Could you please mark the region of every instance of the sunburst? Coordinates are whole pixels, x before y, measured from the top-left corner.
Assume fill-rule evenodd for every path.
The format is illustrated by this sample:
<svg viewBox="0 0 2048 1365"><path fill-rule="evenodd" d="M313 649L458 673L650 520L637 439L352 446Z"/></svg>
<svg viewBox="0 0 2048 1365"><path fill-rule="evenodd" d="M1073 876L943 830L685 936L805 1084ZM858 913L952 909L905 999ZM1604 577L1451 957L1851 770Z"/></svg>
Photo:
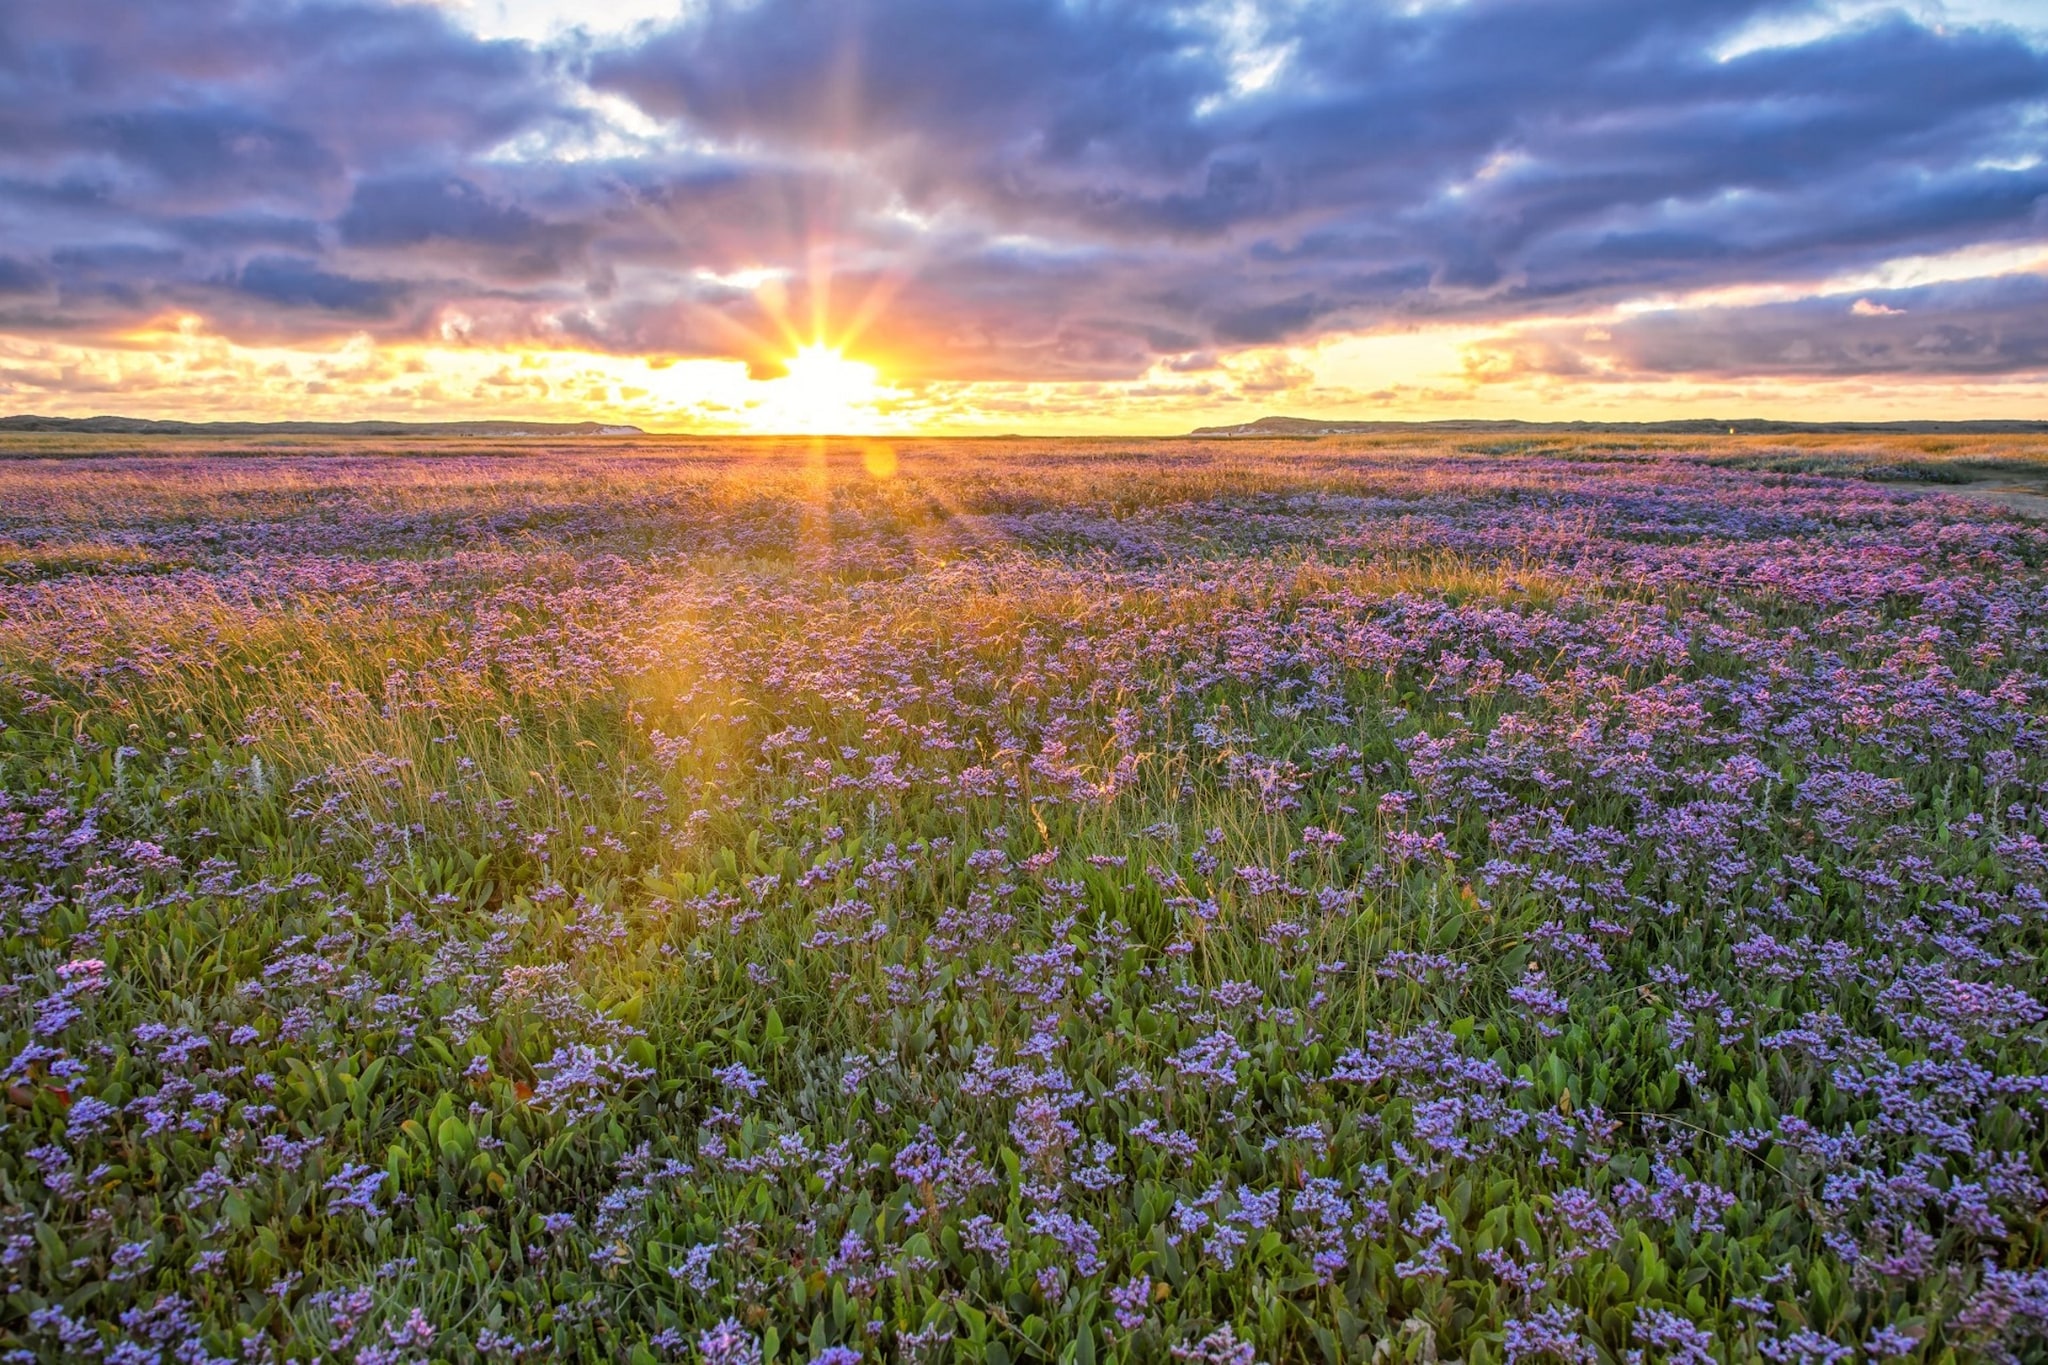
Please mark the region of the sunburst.
<svg viewBox="0 0 2048 1365"><path fill-rule="evenodd" d="M860 433L874 426L879 415L875 404L885 396L885 387L876 368L820 341L801 346L785 363L785 374L767 383L768 393L755 415L754 425L765 430L812 435Z"/></svg>

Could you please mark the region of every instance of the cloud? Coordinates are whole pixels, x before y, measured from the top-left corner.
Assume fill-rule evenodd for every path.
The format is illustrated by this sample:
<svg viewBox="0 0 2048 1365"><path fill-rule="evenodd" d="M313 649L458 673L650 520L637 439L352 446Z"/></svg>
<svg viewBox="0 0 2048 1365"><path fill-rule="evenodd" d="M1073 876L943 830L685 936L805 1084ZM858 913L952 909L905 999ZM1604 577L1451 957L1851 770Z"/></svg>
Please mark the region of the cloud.
<svg viewBox="0 0 2048 1365"><path fill-rule="evenodd" d="M591 66L592 84L718 136L756 140L786 148L859 152L888 167L912 201L930 202L970 183L1000 199L1005 174L1035 167L1080 169L1105 153L1119 171L1175 176L1200 166L1213 139L1191 126L1191 110L1226 86L1225 70L1203 41L1211 32L1192 11L1132 2L1076 6L1053 0L988 0L968 7L945 0L776 0L744 5L715 0L644 43L602 54Z"/></svg>
<svg viewBox="0 0 2048 1365"><path fill-rule="evenodd" d="M1544 328L1479 343L1468 352L1468 363L1479 375L1751 377L1977 376L2048 373L2048 275L2015 275L1992 280L1940 284L1868 295L1847 306L1836 296L1760 305L1670 309L1637 315L1592 331Z"/></svg>
<svg viewBox="0 0 2048 1365"><path fill-rule="evenodd" d="M109 336L170 311L195 311L238 340L467 338L473 346L549 343L629 354L738 357L766 367L815 316L908 379L1097 381L1206 367L1235 351L1438 321L1510 327L1474 371L1606 375L1810 366L1823 373L1986 372L2033 363L2013 284L1920 297L1870 292L1874 314L1853 301L1633 316L1598 343L1541 324L1650 294L1821 280L1904 256L2048 238L2048 166L2035 159L2048 101L2048 55L2021 31L1876 13L1756 48L1736 39L1812 12L1791 0L1480 0L1424 6L1351 0L983 0L701 0L662 25L540 44L479 39L431 5L311 0L19 0L0 15L0 330Z"/></svg>
<svg viewBox="0 0 2048 1365"><path fill-rule="evenodd" d="M187 194L197 191L254 196L319 184L340 172L339 158L310 132L272 120L252 110L226 105L200 108L163 107L113 111L85 116L70 126L80 150L104 153L132 172Z"/></svg>
<svg viewBox="0 0 2048 1365"><path fill-rule="evenodd" d="M233 287L250 297L287 308L309 308L361 318L386 317L406 292L405 286L394 282L358 279L321 270L312 261L288 257L261 256L244 265Z"/></svg>
<svg viewBox="0 0 2048 1365"><path fill-rule="evenodd" d="M447 174L370 179L358 184L350 204L337 223L343 241L351 245L386 248L412 246L436 240L497 247L529 245L543 230L539 220L518 206L493 200L469 182Z"/></svg>
<svg viewBox="0 0 2048 1365"><path fill-rule="evenodd" d="M47 287L47 279L42 271L21 260L0 255L0 296L37 294Z"/></svg>

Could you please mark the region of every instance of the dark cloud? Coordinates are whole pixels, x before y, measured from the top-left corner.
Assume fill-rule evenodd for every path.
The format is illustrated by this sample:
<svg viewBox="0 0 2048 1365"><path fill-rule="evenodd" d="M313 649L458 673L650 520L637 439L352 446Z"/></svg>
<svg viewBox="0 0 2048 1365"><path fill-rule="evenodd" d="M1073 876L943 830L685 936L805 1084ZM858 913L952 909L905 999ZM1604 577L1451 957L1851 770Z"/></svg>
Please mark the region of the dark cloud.
<svg viewBox="0 0 2048 1365"><path fill-rule="evenodd" d="M316 252L322 247L321 226L316 220L258 213L237 215L205 216L163 220L159 225L163 232L203 249L230 250L240 248L287 248L304 253Z"/></svg>
<svg viewBox="0 0 2048 1365"><path fill-rule="evenodd" d="M412 249L419 260L435 259L444 270L451 261L466 263L480 281L546 283L573 274L580 250L592 228L588 223L549 221L456 175L437 174L368 179L358 184L348 207L335 223L342 243L388 256Z"/></svg>
<svg viewBox="0 0 2048 1365"><path fill-rule="evenodd" d="M11 295L24 295L40 293L47 287L48 281L43 272L26 262L10 257L0 256L0 296Z"/></svg>
<svg viewBox="0 0 2048 1365"><path fill-rule="evenodd" d="M371 318L387 316L406 292L405 287L395 282L358 279L321 270L312 261L282 256L260 256L246 263L233 286L249 297L289 308L312 308L332 313Z"/></svg>
<svg viewBox="0 0 2048 1365"><path fill-rule="evenodd" d="M474 185L450 174L368 179L357 186L351 203L337 223L343 240L351 245L382 248L413 246L432 241L448 241L487 247L530 247L541 241L550 231L538 218L516 205L493 199Z"/></svg>
<svg viewBox="0 0 2048 1365"><path fill-rule="evenodd" d="M1257 344L1281 340L1308 331L1316 321L1341 307L1341 303L1306 295L1225 311L1216 317L1210 329L1218 341L1237 344Z"/></svg>
<svg viewBox="0 0 2048 1365"><path fill-rule="evenodd" d="M1199 165L1212 140L1188 118L1195 103L1224 89L1225 77L1206 29L1170 6L1112 1L1084 6L1041 0L775 0L751 5L712 0L680 24L637 47L602 55L591 68L594 85L627 94L644 107L713 131L805 147L907 154L913 193L980 169L992 173L1027 162L1075 166L1104 151L1123 169L1178 173Z"/></svg>
<svg viewBox="0 0 2048 1365"><path fill-rule="evenodd" d="M177 249L119 242L57 248L51 255L52 264L67 275L111 275L130 276L157 273L174 267L182 261L183 255Z"/></svg>
<svg viewBox="0 0 2048 1365"><path fill-rule="evenodd" d="M1481 363L1521 372L1566 375L1749 377L1843 377L1860 375L1983 376L2048 369L2048 276L2017 276L1744 307L1674 309L1642 314L1592 332L1544 329L1495 344Z"/></svg>
<svg viewBox="0 0 2048 1365"><path fill-rule="evenodd" d="M1163 5L1144 0L705 0L613 47L484 42L430 5L349 0L15 0L0 14L0 327L91 333L178 306L240 336L289 339L351 330L416 337L453 325L474 338L767 360L783 344L776 305L732 277L775 271L787 317L863 318L862 346L903 374L988 378L1113 378L1225 349L1433 318L1506 321L1593 308L1637 293L1822 278L1896 256L2048 238L2048 168L2037 160L2048 101L2048 55L2014 30L1920 23L1899 12L1783 45L1720 55L1752 25L1810 14L1791 0L1480 0L1425 6L1345 0ZM1834 372L1987 371L2039 364L2007 296L2024 283L1900 305L1932 316L1911 341L1890 334L1897 315L1863 315L1834 333L1800 309L1638 317L1603 351L1561 335L1522 341L1510 363L1536 369L1723 370L1740 344ZM663 129L611 125L596 95L627 99ZM830 243L830 298L815 294L821 245Z"/></svg>
<svg viewBox="0 0 2048 1365"><path fill-rule="evenodd" d="M107 152L126 166L180 191L207 190L261 196L318 184L337 175L342 167L337 155L306 130L277 123L249 109L221 106L206 108L159 108L119 111L89 116L76 122L77 143L81 149Z"/></svg>

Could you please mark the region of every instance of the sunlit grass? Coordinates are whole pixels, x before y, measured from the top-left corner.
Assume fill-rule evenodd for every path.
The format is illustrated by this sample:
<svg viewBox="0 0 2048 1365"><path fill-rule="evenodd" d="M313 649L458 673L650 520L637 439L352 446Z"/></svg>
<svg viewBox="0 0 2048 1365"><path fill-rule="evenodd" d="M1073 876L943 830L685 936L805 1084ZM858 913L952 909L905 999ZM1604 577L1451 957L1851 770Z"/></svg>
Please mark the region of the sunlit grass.
<svg viewBox="0 0 2048 1365"><path fill-rule="evenodd" d="M53 1360L192 1341L218 1359L359 1358L433 1328L421 1359L947 1358L983 1362L1217 1359L1241 1339L1264 1361L1503 1360L1541 1322L1602 1359L1665 1358L1660 1313L1710 1334L1719 1359L1862 1347L1890 1327L1927 1361L2034 1350L2033 1319L1991 1311L2043 1275L2040 937L2044 531L2026 520L1870 471L2036 458L2027 443L1567 441L1493 452L1453 438L1195 444L842 441L659 442L590 448L200 447L0 465L0 927L15 973L0 1013L13 1066L0 1157L0 1232L21 1239L0 1335ZM947 1180L918 1175L922 1126L967 1164ZM1980 1203L1871 1200L1909 1178ZM1869 1268L1924 1234L1925 1274ZM698 1338L728 1318L747 1347L726 1357Z"/></svg>

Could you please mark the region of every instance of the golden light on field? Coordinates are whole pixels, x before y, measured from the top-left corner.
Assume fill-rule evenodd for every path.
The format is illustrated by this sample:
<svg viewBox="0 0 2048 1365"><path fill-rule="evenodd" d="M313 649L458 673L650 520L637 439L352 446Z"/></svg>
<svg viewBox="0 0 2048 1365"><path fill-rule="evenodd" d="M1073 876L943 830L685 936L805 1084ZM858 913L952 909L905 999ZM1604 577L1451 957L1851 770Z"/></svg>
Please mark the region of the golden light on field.
<svg viewBox="0 0 2048 1365"><path fill-rule="evenodd" d="M893 448L882 443L870 443L863 449L863 465L869 476L879 481L885 481L894 477L898 469L898 459Z"/></svg>

